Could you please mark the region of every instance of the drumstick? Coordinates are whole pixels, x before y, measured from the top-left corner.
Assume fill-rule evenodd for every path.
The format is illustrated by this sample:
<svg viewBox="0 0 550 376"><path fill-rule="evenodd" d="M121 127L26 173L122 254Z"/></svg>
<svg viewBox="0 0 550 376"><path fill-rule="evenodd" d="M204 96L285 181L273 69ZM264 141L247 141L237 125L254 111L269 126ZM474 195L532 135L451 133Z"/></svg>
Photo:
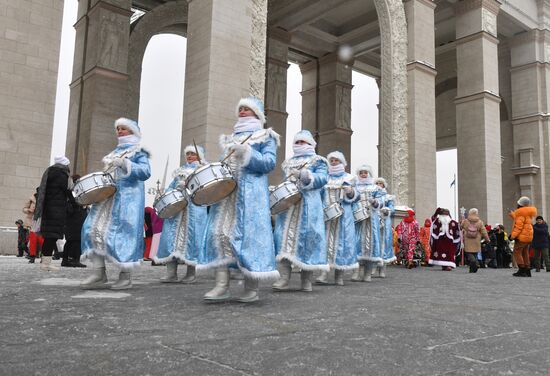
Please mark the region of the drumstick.
<svg viewBox="0 0 550 376"><path fill-rule="evenodd" d="M234 150L230 152L221 162L223 164L234 152ZM252 135L252 133L249 135L240 143L241 145L245 143Z"/></svg>
<svg viewBox="0 0 550 376"><path fill-rule="evenodd" d="M202 165L202 163L198 149L194 139L193 138L193 143L197 156L199 164Z"/></svg>

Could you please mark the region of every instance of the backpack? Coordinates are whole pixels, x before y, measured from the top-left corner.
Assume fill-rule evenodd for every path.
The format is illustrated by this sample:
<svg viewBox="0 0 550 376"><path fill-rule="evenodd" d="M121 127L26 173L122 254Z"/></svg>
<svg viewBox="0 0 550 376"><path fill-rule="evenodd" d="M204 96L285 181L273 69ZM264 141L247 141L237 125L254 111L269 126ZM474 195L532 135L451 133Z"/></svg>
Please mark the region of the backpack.
<svg viewBox="0 0 550 376"><path fill-rule="evenodd" d="M470 222L468 220L468 225L466 231L466 237L471 238L477 238L477 236L479 232L478 228Z"/></svg>

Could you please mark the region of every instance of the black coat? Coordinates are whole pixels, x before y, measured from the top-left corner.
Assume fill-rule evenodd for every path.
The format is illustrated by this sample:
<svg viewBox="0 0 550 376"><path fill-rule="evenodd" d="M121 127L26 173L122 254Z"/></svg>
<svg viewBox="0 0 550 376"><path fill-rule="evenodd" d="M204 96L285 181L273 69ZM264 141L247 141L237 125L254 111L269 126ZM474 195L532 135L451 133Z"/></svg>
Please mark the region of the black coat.
<svg viewBox="0 0 550 376"><path fill-rule="evenodd" d="M66 220L68 201L68 197L71 193L68 189L68 180L69 176L68 171L54 166L49 167L41 218L40 233L44 238L54 238L59 239L63 238L65 224Z"/></svg>
<svg viewBox="0 0 550 376"><path fill-rule="evenodd" d="M549 248L549 240L548 225L544 221L541 225L536 223L533 226L533 232L534 230L533 239L531 245L532 248L542 249L545 248Z"/></svg>
<svg viewBox="0 0 550 376"><path fill-rule="evenodd" d="M81 206L77 203L72 196L69 196L69 199L67 215L65 227L65 237L67 241L78 240L78 242L81 238L81 230L84 222L87 216L87 209Z"/></svg>

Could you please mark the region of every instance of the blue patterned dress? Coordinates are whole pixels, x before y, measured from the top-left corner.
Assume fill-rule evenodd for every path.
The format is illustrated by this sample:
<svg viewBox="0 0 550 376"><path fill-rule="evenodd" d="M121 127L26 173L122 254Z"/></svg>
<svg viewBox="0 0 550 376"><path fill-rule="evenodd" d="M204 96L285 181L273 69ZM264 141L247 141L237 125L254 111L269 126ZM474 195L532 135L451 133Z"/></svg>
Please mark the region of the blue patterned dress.
<svg viewBox="0 0 550 376"><path fill-rule="evenodd" d="M386 189L378 187L373 196L378 204L378 208L373 211L372 219L373 233L373 248L370 261L386 264L388 264L396 260L393 249L393 244L392 217L395 211L394 204L394 196L387 193Z"/></svg>
<svg viewBox="0 0 550 376"><path fill-rule="evenodd" d="M227 152L232 145L239 144L252 134L250 138L246 143L251 146L250 152L242 158L230 157L227 162L237 182L237 188L226 198L220 202L211 206L208 217L203 250L199 257L198 269L221 267L235 264L247 278L256 279L275 279L280 277L276 267L275 254L269 202L268 175L275 167L276 161L276 150L279 143L279 135L271 129L262 129L252 132L245 132L235 133L229 136L222 136L220 143L223 149Z"/></svg>
<svg viewBox="0 0 550 376"><path fill-rule="evenodd" d="M173 217L164 220L158 251L154 259L158 263L168 262L175 259L193 266L197 264L203 241L207 218L207 207L195 206L190 199L186 208ZM198 168L201 166L196 162L191 164L185 164L174 172L174 178L166 190L180 189L184 186L186 178Z"/></svg>
<svg viewBox="0 0 550 376"><path fill-rule="evenodd" d="M305 186L300 180L296 183L303 197L300 202L277 216L274 236L277 261L285 259L291 262L303 270L330 270L327 261L327 253L322 194L323 188L328 179L328 163L325 158L315 155L294 157L284 161L282 168L287 177L291 170L301 167L305 162L309 163L305 167L309 172L310 182Z"/></svg>
<svg viewBox="0 0 550 376"><path fill-rule="evenodd" d="M115 169L114 176L117 190L115 194L109 198L92 206L82 228L81 236L82 258L85 259L93 253L105 257L122 269L129 269L138 264L143 257L144 247L143 231L144 227L144 204L145 198L144 183L150 176L149 153L143 150L139 145L124 144L119 146L103 159L106 164L125 153L124 157L127 161L128 168L125 174L120 168Z"/></svg>

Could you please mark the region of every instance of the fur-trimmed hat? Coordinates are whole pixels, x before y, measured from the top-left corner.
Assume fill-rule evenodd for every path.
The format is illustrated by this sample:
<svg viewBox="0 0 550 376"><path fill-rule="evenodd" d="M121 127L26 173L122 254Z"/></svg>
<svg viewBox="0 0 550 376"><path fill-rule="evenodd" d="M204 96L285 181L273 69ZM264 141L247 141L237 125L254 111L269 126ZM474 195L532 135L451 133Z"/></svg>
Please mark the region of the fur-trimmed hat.
<svg viewBox="0 0 550 376"><path fill-rule="evenodd" d="M114 123L114 125L115 131L118 126L120 126L127 129L131 131L133 135L134 135L141 138L141 133L140 128L137 122L133 120L126 118L118 118Z"/></svg>
<svg viewBox="0 0 550 376"><path fill-rule="evenodd" d="M297 141L302 141L306 142L310 145L314 146L314 148L317 144L314 139L310 131L308 130L301 130L295 134L293 141L294 145Z"/></svg>
<svg viewBox="0 0 550 376"><path fill-rule="evenodd" d="M54 157L54 163L56 164L60 164L64 166L68 166L70 164L70 160L64 155L59 155Z"/></svg>
<svg viewBox="0 0 550 376"><path fill-rule="evenodd" d="M478 209L476 208L471 208L468 213L468 215L478 215L479 213L478 214Z"/></svg>
<svg viewBox="0 0 550 376"><path fill-rule="evenodd" d="M364 165L360 165L356 170L356 173L358 176L361 171L366 171L368 172L370 177L373 177L373 171L371 166L367 164L362 164Z"/></svg>
<svg viewBox="0 0 550 376"><path fill-rule="evenodd" d="M201 161L204 162L205 160L204 148L201 146L197 145L198 155ZM197 152L194 146L195 145L187 145L184 149L184 154L186 154L189 152L195 153Z"/></svg>
<svg viewBox="0 0 550 376"><path fill-rule="evenodd" d="M377 184L381 182L384 186L384 188L388 188L388 187L387 183L385 179L381 177L379 177L375 179L374 183Z"/></svg>
<svg viewBox="0 0 550 376"><path fill-rule="evenodd" d="M250 108L260 120L262 124L266 124L266 119L264 111L264 105L262 101L255 97L251 96L246 98L241 98L237 105L236 112L237 118L239 113L239 108L243 106Z"/></svg>
<svg viewBox="0 0 550 376"><path fill-rule="evenodd" d="M525 206L529 206L530 205L530 201L529 197L525 196L521 196L517 202L517 204L523 207Z"/></svg>
<svg viewBox="0 0 550 376"><path fill-rule="evenodd" d="M330 158L334 158L340 160L344 167L347 166L347 162L344 155L339 151L332 151L334 152L330 152L327 156L327 160L330 160Z"/></svg>

